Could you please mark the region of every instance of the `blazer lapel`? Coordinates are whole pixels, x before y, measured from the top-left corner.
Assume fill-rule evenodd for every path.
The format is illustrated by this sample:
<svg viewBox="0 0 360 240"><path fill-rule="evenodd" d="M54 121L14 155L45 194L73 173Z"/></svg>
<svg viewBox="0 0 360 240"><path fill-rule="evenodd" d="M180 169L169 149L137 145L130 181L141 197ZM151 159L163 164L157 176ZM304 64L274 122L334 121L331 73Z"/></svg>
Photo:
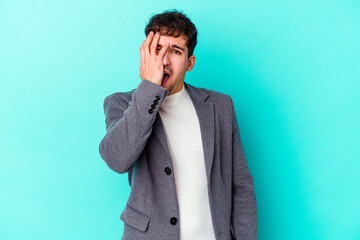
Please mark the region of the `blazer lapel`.
<svg viewBox="0 0 360 240"><path fill-rule="evenodd" d="M203 147L205 162L206 174L209 183L210 181L210 177L214 154L214 142L215 144L214 135L214 125L215 121L214 116L214 104L210 102L206 102L208 96L205 92L198 88L196 88L188 84L184 83L187 90L194 105L199 121L202 139Z"/></svg>
<svg viewBox="0 0 360 240"><path fill-rule="evenodd" d="M170 153L168 147L167 140L164 127L161 119L160 114L157 114L155 121L153 125L153 130L152 130L156 135L158 139L163 147L169 158L170 160L171 158Z"/></svg>

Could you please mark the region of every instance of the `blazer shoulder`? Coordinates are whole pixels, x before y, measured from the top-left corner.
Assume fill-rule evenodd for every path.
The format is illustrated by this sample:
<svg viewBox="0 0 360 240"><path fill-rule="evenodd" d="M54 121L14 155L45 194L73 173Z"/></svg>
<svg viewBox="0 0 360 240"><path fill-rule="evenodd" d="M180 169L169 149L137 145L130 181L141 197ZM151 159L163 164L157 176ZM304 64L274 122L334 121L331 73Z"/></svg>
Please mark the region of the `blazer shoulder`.
<svg viewBox="0 0 360 240"><path fill-rule="evenodd" d="M122 111L128 107L130 102L132 99L132 95L135 90L134 88L133 90L125 92L116 92L105 97L103 104L103 108L105 115L106 116L110 116L115 113L117 113L120 111Z"/></svg>
<svg viewBox="0 0 360 240"><path fill-rule="evenodd" d="M231 105L232 103L232 99L230 95L225 93L219 92L217 91L204 88L197 88L202 91L208 95L207 101L213 102L214 104L219 105Z"/></svg>
<svg viewBox="0 0 360 240"><path fill-rule="evenodd" d="M132 90L124 92L116 92L109 95L105 98L104 103L117 102L122 103L120 102L125 102L127 103L131 101L133 92L136 90L134 89L132 89Z"/></svg>

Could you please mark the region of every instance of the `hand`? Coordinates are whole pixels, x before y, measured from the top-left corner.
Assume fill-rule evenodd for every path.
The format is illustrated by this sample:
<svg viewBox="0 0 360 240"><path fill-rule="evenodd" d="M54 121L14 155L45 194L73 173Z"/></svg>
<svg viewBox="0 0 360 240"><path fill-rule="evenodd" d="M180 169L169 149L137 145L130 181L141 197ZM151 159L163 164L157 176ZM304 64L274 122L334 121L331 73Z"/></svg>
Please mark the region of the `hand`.
<svg viewBox="0 0 360 240"><path fill-rule="evenodd" d="M159 33L155 34L151 31L148 35L146 39L140 47L141 60L140 69L140 77L142 80L146 79L156 84L161 85L163 78L164 71L163 60L165 54L169 46L168 42L163 46L158 55L156 52L157 47L160 37Z"/></svg>

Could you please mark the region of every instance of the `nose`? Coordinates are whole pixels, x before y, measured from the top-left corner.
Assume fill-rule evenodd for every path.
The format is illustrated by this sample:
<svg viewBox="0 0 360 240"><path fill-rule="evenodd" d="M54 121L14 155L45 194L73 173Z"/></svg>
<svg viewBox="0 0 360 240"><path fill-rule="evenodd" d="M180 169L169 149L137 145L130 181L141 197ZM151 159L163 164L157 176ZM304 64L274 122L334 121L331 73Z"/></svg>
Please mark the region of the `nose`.
<svg viewBox="0 0 360 240"><path fill-rule="evenodd" d="M168 51L167 51L164 56L163 61L163 65L166 66L170 65L170 57Z"/></svg>

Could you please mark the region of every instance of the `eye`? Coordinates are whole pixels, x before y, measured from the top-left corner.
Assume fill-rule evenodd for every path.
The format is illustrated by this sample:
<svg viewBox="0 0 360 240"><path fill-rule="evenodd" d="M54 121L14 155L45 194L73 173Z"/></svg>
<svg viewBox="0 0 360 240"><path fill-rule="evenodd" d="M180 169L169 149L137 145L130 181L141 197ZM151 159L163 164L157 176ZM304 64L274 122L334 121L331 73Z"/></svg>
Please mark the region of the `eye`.
<svg viewBox="0 0 360 240"><path fill-rule="evenodd" d="M174 53L176 54L180 54L181 52L177 50L173 50Z"/></svg>

